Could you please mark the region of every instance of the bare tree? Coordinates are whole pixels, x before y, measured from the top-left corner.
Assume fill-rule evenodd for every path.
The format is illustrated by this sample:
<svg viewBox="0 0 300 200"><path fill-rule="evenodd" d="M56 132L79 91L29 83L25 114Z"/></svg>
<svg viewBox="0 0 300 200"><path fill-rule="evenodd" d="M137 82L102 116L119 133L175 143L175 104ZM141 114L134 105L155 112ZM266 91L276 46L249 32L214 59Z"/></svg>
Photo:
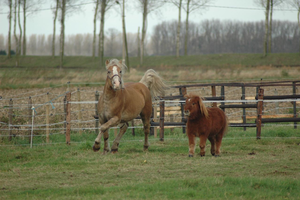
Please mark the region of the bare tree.
<svg viewBox="0 0 300 200"><path fill-rule="evenodd" d="M164 3L163 1L151 0L137 0L137 1L139 4L139 8L142 12L143 14L142 25L141 42L141 48L140 65L142 65L143 64L144 50L147 29L147 18L149 13L161 7Z"/></svg>
<svg viewBox="0 0 300 200"><path fill-rule="evenodd" d="M18 22L19 30L20 34L19 37L18 52L19 50L18 55L21 55L22 39L22 29L20 17L20 10L21 0L18 0Z"/></svg>
<svg viewBox="0 0 300 200"><path fill-rule="evenodd" d="M300 0L288 0L287 2L291 7L296 8L298 12L297 13L297 17L299 29L300 31ZM299 48L299 53L300 51L300 46Z"/></svg>
<svg viewBox="0 0 300 200"><path fill-rule="evenodd" d="M8 5L9 9L8 19L9 23L8 38L8 48L7 57L10 58L11 58L11 25L12 13L13 9L12 4L13 6L13 0L7 0L6 3Z"/></svg>
<svg viewBox="0 0 300 200"><path fill-rule="evenodd" d="M93 59L95 57L96 41L96 26L97 16L99 4L100 0L95 0L94 2L95 4L94 13L93 26L94 24L93 33L93 44L92 55Z"/></svg>
<svg viewBox="0 0 300 200"><path fill-rule="evenodd" d="M56 23L58 12L59 7L60 3L60 0L55 0L55 5L56 3L53 13L54 13L53 26L52 42L52 57L56 56L55 55L55 47L56 31Z"/></svg>
<svg viewBox="0 0 300 200"><path fill-rule="evenodd" d="M16 66L20 65L19 64L19 39L20 39L17 34L17 16L18 10L17 12L18 4L18 0L15 0L14 5L14 36L15 40L16 52Z"/></svg>
<svg viewBox="0 0 300 200"><path fill-rule="evenodd" d="M126 33L125 16L125 0L123 0L122 5L121 5L119 1L116 1L116 3L120 5L120 8L122 12L122 25L123 45L122 58L124 62L124 59L128 68L128 71L130 71L129 61L128 52L127 40Z"/></svg>
<svg viewBox="0 0 300 200"><path fill-rule="evenodd" d="M104 28L105 16L106 12L110 9L114 2L112 1L114 0L101 0L100 6L101 4L100 11L100 24L99 41L99 47L98 45L99 51L98 49L99 61L100 67L102 67L104 63Z"/></svg>
<svg viewBox="0 0 300 200"><path fill-rule="evenodd" d="M177 27L176 42L176 57L179 58L180 46L180 40L181 24L181 15L182 1L184 0L170 0L170 2L174 4L178 9L178 18Z"/></svg>
<svg viewBox="0 0 300 200"><path fill-rule="evenodd" d="M187 55L188 37L189 31L189 17L190 13L191 13L199 9L205 9L208 4L213 2L213 0L186 0L184 6L183 4L183 8L186 12L185 32L184 49L184 55Z"/></svg>
<svg viewBox="0 0 300 200"><path fill-rule="evenodd" d="M60 4L61 14L61 20L60 18L61 25L60 42L60 69L62 69L63 65L64 55L64 51L65 29L65 21L66 5L66 1L68 0L61 0L61 6Z"/></svg>
<svg viewBox="0 0 300 200"><path fill-rule="evenodd" d="M27 16L28 16L34 13L38 12L38 10L43 2L43 0L21 0L20 3L23 9L23 31L22 48L22 54L25 55L26 55L27 40L26 39L26 24Z"/></svg>

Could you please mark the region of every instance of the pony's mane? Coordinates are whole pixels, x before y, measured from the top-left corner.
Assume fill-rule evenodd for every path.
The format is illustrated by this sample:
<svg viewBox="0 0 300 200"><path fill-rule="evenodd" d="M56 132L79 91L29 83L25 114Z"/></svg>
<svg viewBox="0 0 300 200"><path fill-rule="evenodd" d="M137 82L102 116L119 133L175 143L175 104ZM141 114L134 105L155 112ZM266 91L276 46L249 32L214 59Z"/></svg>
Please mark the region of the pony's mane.
<svg viewBox="0 0 300 200"><path fill-rule="evenodd" d="M210 117L209 116L208 110L207 109L204 104L202 100L204 99L204 98L200 96L193 93L189 93L191 94L185 95L186 98L197 98L198 96L199 100L199 103L200 111L205 117L206 118Z"/></svg>

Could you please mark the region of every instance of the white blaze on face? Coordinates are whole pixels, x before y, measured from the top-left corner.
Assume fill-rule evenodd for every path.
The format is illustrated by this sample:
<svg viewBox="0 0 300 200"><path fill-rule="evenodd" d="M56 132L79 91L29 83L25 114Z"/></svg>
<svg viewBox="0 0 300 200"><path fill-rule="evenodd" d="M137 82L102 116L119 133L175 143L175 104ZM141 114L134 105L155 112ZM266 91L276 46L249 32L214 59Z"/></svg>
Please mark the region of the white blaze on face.
<svg viewBox="0 0 300 200"><path fill-rule="evenodd" d="M118 69L115 65L113 68L113 77L114 75L112 82L113 80L113 85L114 89L120 89L120 82L118 74Z"/></svg>

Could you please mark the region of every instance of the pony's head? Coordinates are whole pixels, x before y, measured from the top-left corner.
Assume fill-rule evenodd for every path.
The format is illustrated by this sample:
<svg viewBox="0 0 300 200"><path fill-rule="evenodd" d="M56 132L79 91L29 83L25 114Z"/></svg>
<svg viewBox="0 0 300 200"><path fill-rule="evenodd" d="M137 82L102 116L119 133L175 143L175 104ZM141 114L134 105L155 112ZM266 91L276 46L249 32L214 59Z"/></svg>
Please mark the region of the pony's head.
<svg viewBox="0 0 300 200"><path fill-rule="evenodd" d="M123 75L125 72L127 68L128 67L124 64L124 60L123 62L116 59L111 59L113 60L106 60L106 62L107 78L108 79L111 81L111 86L114 90L118 90L124 88Z"/></svg>
<svg viewBox="0 0 300 200"><path fill-rule="evenodd" d="M188 94L190 95L185 95L186 101L184 108L184 114L190 118L190 119L194 119L200 116L201 115L207 118L208 118L208 112L205 106L202 101L202 98L194 94Z"/></svg>

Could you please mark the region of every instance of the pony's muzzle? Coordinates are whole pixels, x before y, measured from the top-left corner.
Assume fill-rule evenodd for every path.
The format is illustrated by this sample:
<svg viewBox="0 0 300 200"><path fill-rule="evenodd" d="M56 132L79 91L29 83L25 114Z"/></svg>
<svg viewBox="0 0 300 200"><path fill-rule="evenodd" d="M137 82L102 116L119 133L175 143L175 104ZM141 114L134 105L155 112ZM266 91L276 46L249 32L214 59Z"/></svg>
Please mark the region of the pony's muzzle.
<svg viewBox="0 0 300 200"><path fill-rule="evenodd" d="M190 115L190 111L188 110L184 110L184 114L185 116L189 116Z"/></svg>

